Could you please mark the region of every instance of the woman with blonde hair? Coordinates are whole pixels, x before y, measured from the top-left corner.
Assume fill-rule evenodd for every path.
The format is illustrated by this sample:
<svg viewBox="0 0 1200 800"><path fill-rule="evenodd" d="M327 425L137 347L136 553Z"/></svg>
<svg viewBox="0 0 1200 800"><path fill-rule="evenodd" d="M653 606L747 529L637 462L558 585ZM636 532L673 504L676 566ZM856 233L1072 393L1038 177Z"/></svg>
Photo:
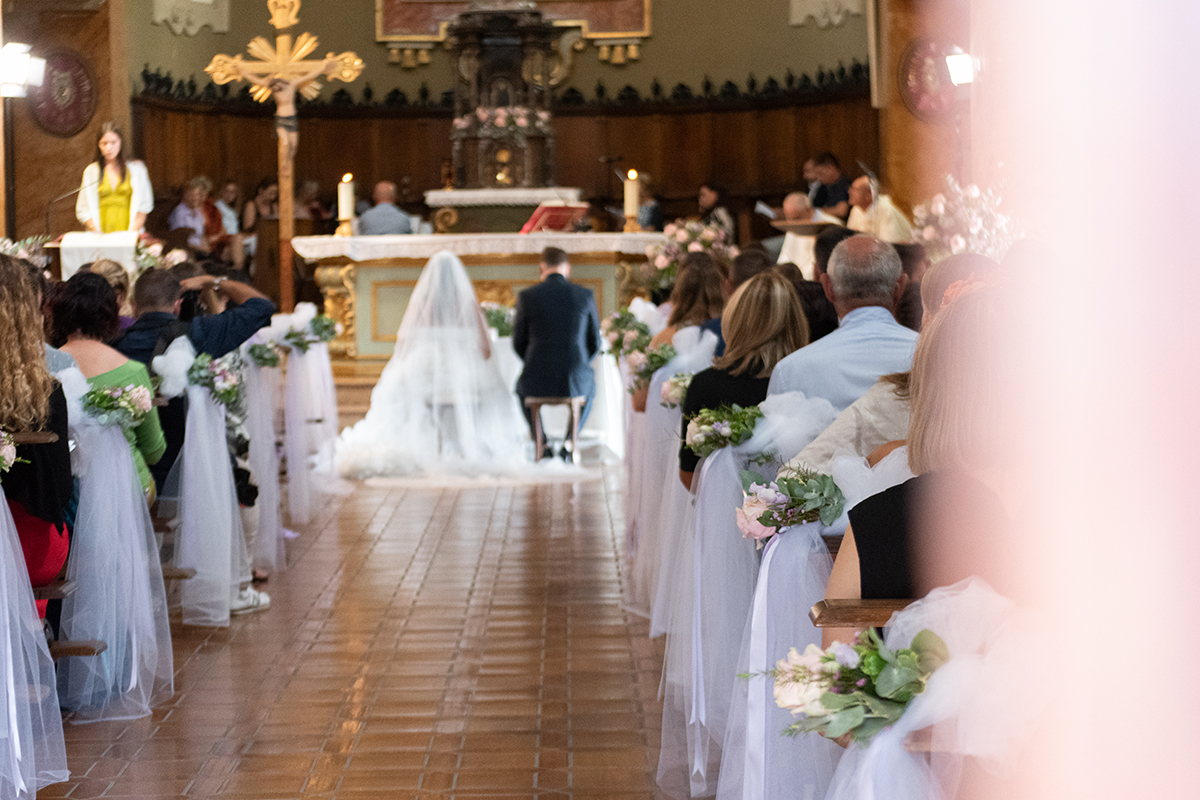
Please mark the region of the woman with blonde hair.
<svg viewBox="0 0 1200 800"><path fill-rule="evenodd" d="M714 360L712 367L696 374L689 385L683 404L683 425L681 436L686 439L686 425L700 410L717 408L728 403L744 407L758 404L766 398L770 375L779 361L809 343L809 329L796 292L788 280L776 272L768 270L760 273L742 284L730 299L722 314L722 330L726 343L725 353ZM680 479L689 489L699 459L685 443L680 448Z"/></svg>
<svg viewBox="0 0 1200 800"><path fill-rule="evenodd" d="M86 270L102 276L113 289L116 295L119 312L119 332L123 332L133 325L136 321L129 303L131 284L129 272L119 263L109 259L98 259L87 266Z"/></svg>

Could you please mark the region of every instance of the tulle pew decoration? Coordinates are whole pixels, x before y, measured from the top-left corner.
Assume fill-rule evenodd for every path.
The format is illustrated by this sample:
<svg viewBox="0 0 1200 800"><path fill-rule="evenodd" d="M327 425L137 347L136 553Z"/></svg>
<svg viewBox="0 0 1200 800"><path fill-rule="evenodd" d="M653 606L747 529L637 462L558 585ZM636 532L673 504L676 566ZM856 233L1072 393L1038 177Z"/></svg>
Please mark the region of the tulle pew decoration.
<svg viewBox="0 0 1200 800"><path fill-rule="evenodd" d="M159 514L179 522L174 557L175 566L194 569L195 575L182 583L180 592L184 625L228 627L232 602L242 583L250 582L249 562L226 438L225 406L217 397L229 391L236 372L225 370L219 386L198 384L197 364L211 372L211 364L198 357L188 337L180 337L170 344L164 354L153 359L153 371L162 378L160 393L169 399L186 393L188 405L183 448L164 485L159 502ZM237 353L225 357L230 364Z"/></svg>
<svg viewBox="0 0 1200 800"><path fill-rule="evenodd" d="M759 555L754 544L742 538L735 513L744 500L740 472L752 463L770 465L786 462L822 431L837 415L829 401L794 392L771 396L755 409L718 410L713 417L729 422L727 429L720 421L696 441L705 424L688 423L694 451L703 454L695 490L695 519L692 537L690 590L676 593L680 605L672 610L664 670L664 708L662 746L658 774L659 787L676 797L714 795L724 764L725 737L731 719L745 719L729 716L738 672L738 657L759 574Z"/></svg>
<svg viewBox="0 0 1200 800"><path fill-rule="evenodd" d="M276 446L276 419L280 404L281 381L280 370L286 350L277 340L286 332L273 326L256 332L241 348L245 370L246 429L249 442L247 463L259 492L255 506L257 522L250 555L252 567L274 574L286 568L285 534L282 523L278 452Z"/></svg>

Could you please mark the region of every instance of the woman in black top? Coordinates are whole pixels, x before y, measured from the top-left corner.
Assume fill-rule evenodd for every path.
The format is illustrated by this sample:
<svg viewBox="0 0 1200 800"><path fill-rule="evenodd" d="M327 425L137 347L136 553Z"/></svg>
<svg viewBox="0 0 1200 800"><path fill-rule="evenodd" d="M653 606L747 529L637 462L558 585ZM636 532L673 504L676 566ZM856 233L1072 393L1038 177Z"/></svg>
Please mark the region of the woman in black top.
<svg viewBox="0 0 1200 800"><path fill-rule="evenodd" d="M724 354L715 359L712 367L695 375L684 397L681 436L684 442L680 450L680 478L689 491L699 458L685 443L687 424L702 409L714 409L726 404L736 404L742 407L756 405L766 398L770 376L777 362L809 342L809 329L794 288L785 278L772 270L760 273L742 284L729 300L722 315L722 329L726 342Z"/></svg>

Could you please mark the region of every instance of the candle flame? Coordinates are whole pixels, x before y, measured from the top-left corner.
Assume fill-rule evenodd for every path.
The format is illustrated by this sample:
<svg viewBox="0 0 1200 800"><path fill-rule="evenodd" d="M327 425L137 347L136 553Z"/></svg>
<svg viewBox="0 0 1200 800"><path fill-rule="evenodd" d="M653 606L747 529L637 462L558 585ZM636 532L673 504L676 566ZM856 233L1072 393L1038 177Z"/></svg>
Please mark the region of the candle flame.
<svg viewBox="0 0 1200 800"><path fill-rule="evenodd" d="M348 183L352 181L353 177L352 173L345 173L342 179L342 183Z"/></svg>
<svg viewBox="0 0 1200 800"><path fill-rule="evenodd" d="M638 172L634 169L628 170L628 180L637 180L638 176Z"/></svg>

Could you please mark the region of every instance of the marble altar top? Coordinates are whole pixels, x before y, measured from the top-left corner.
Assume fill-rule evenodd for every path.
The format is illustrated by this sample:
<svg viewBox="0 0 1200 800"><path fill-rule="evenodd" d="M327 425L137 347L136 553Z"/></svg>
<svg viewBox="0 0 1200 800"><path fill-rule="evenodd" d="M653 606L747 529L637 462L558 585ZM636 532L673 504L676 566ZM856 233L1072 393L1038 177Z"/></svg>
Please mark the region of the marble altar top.
<svg viewBox="0 0 1200 800"><path fill-rule="evenodd" d="M428 258L442 250L448 250L459 256L506 254L537 255L546 247L558 247L570 254L607 252L645 256L647 247L663 240L662 233L564 233L543 232L531 234L499 233L366 236L339 237L335 236L303 236L292 239L293 250L308 260L345 257L357 262L393 258Z"/></svg>
<svg viewBox="0 0 1200 800"><path fill-rule="evenodd" d="M492 206L536 206L544 202L578 203L583 192L580 188L562 187L546 187L530 188L514 187L506 188L431 190L424 193L427 205L432 208L447 207Z"/></svg>

